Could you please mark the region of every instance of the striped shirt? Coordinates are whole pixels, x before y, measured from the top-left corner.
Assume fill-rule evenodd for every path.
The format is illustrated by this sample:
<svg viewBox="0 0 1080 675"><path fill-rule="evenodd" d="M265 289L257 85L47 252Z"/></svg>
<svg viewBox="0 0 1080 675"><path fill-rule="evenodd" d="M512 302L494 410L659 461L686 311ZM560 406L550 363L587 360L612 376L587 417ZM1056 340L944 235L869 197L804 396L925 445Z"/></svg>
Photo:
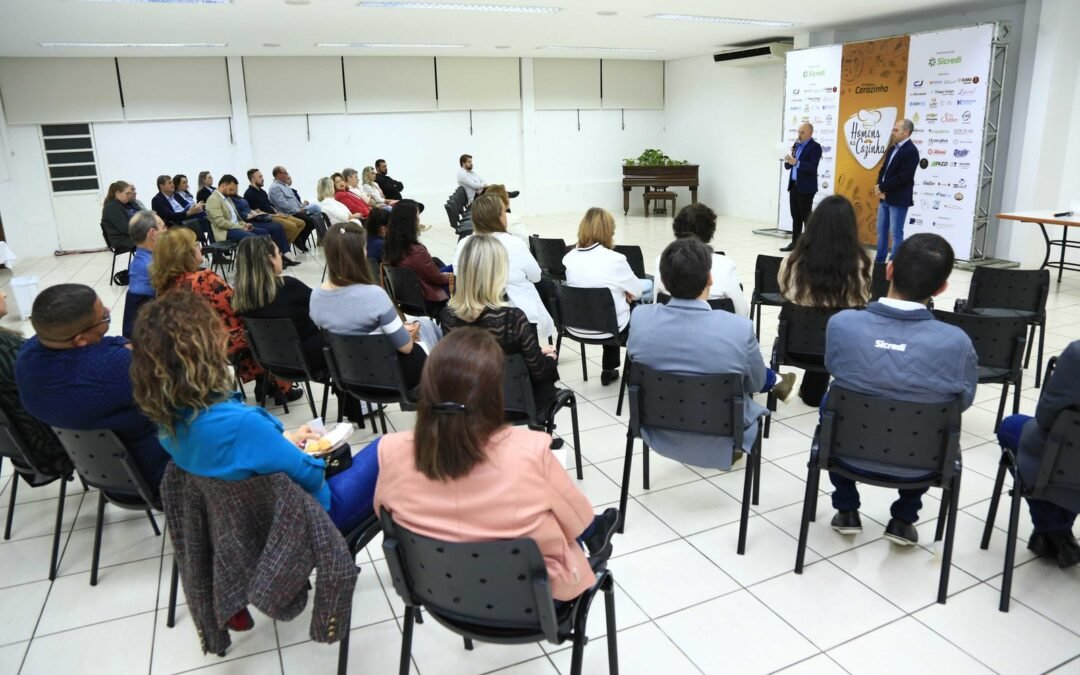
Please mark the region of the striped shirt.
<svg viewBox="0 0 1080 675"><path fill-rule="evenodd" d="M312 290L309 307L310 315L316 325L333 333L347 335L386 334L396 350L410 343L411 339L386 292L377 285L354 284L350 286L328 290L318 286Z"/></svg>

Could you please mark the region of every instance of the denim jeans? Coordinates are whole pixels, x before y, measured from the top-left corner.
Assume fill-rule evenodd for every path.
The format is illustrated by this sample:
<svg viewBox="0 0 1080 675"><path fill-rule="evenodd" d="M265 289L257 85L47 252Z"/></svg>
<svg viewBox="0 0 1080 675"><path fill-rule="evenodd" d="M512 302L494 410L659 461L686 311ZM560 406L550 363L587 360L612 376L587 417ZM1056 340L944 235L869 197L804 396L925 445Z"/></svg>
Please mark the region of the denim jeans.
<svg viewBox="0 0 1080 675"><path fill-rule="evenodd" d="M877 244L875 262L885 262L887 257L891 259L895 254L904 238L904 227L908 210L908 206L892 206L881 200L879 205L877 223ZM892 235L892 244L890 252L889 240L890 228Z"/></svg>

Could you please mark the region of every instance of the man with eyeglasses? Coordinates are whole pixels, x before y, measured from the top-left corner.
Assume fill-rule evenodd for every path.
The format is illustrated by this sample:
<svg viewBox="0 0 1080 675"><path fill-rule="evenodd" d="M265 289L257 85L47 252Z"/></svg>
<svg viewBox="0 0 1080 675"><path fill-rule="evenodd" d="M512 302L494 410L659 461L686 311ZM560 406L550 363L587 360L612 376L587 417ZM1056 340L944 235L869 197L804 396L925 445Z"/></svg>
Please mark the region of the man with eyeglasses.
<svg viewBox="0 0 1080 675"><path fill-rule="evenodd" d="M79 284L61 284L47 288L38 295L33 304L31 321L36 335L25 342L15 363L16 384L25 409L33 416L52 426L79 430L108 429L114 431L130 452L147 482L156 492L169 458L157 439L157 427L135 406L129 372L131 361L131 344L125 337L107 336L111 320L110 312L92 288Z"/></svg>

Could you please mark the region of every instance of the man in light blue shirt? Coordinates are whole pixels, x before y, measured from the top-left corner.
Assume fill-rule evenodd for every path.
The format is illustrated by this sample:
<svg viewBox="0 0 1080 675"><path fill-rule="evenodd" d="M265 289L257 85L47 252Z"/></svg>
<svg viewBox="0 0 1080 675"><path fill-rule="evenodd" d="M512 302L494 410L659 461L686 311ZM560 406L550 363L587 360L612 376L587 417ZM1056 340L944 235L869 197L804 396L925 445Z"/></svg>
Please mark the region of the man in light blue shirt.
<svg viewBox="0 0 1080 675"><path fill-rule="evenodd" d="M136 246L134 253L128 268L129 276L129 284L125 300L122 331L122 335L127 338L131 337L136 316L140 307L155 297L156 293L150 281L148 268L152 260L152 251L157 240L166 230L164 222L153 210L142 210L132 217L129 224L129 233Z"/></svg>

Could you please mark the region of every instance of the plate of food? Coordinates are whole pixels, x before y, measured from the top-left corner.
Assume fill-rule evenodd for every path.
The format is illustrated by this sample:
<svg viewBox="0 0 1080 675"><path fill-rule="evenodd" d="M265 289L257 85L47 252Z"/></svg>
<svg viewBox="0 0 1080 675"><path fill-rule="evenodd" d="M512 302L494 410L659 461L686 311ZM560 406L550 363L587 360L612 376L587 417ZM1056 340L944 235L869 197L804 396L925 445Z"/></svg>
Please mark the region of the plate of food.
<svg viewBox="0 0 1080 675"><path fill-rule="evenodd" d="M345 444L347 440L354 430L354 426L350 423L338 423L326 429L323 435L318 439L309 440L304 444L303 451L313 456L320 457L328 454Z"/></svg>

